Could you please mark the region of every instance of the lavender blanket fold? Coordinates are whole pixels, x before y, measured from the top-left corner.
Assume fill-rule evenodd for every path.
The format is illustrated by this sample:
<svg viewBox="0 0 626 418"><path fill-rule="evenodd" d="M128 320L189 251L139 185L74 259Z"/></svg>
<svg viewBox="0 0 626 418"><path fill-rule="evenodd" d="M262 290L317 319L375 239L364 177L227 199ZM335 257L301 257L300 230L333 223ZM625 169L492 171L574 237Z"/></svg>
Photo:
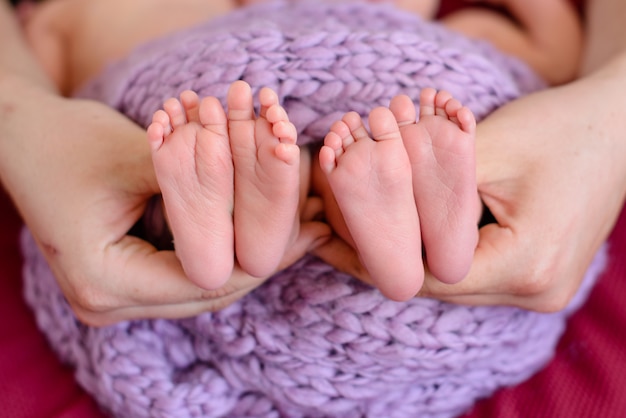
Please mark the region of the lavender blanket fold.
<svg viewBox="0 0 626 418"><path fill-rule="evenodd" d="M113 415L123 417L451 417L464 412L479 398L491 395L498 388L523 381L540 369L551 357L569 315L581 305L605 264L606 248L600 250L575 298L563 312L542 314L506 307L465 307L420 298L404 303L391 302L372 289L308 256L223 311L181 320L151 320L131 321L104 328L90 328L77 322L28 230L23 234L25 295L40 326L61 358L76 369L77 380ZM333 120L352 109L364 114L402 91L418 101L420 88L429 86L448 90L471 108L480 119L508 101L544 86L526 66L485 44L466 39L439 26L384 6L357 4L333 4L301 2L261 4L144 45L91 82L80 95L104 101L145 127L164 99L188 89L223 99L228 85L239 78L248 81L255 91L264 85L275 88L299 131L301 144L321 140Z"/></svg>

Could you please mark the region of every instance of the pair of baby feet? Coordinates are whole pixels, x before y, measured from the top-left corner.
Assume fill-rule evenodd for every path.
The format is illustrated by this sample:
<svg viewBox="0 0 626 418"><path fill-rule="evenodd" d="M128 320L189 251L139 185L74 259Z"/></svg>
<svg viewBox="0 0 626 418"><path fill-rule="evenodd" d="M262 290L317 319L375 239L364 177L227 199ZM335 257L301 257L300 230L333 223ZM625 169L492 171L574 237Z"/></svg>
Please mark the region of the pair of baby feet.
<svg viewBox="0 0 626 418"><path fill-rule="evenodd" d="M342 214L328 219L334 230L356 249L375 286L388 297L395 300L406 300L416 295L422 286L424 278L423 250L430 272L444 283L455 283L463 279L469 271L478 238L477 224L480 210L476 181L474 152L476 121L472 112L447 92L426 88L420 94L419 116L411 99L403 94L393 98L388 108L378 107L369 113L370 136L358 114L351 111L332 126L319 153L319 161L333 192L335 208L327 208L327 214Z"/></svg>
<svg viewBox="0 0 626 418"><path fill-rule="evenodd" d="M298 231L299 179L300 149L296 144L297 132L272 90L265 88L259 92L260 114L256 117L250 86L242 81L231 84L227 97L227 114L217 98L207 97L201 101L195 92L184 91L179 100L172 98L164 102L164 109L156 112L147 131L156 176L162 193L168 224L173 236L175 251L189 279L202 288L218 289L231 277L236 260L242 269L253 276L266 277L275 271L290 241Z"/></svg>
<svg viewBox="0 0 626 418"><path fill-rule="evenodd" d="M349 113L333 125L320 151L319 161L334 198L326 212L341 214L328 219L331 226L355 248L377 287L390 299L405 300L414 296L423 284L422 239L431 272L442 281L452 283L461 280L468 272L477 239L477 201L474 159L475 120L472 113L447 93L426 89L421 93L419 122L414 105L406 95L394 98L388 108L375 108L369 116L371 137L356 113ZM217 99L208 97L200 101L195 93L185 91L179 100L170 98L154 116L148 132L156 175L160 185L177 254L189 278L203 288L214 289L223 285L231 275L235 258L246 273L261 277L273 273L298 228L299 178L299 149L296 143L296 131L273 91L265 88L259 92L260 115L255 115L250 87L245 82L235 82L227 94L227 115Z"/></svg>

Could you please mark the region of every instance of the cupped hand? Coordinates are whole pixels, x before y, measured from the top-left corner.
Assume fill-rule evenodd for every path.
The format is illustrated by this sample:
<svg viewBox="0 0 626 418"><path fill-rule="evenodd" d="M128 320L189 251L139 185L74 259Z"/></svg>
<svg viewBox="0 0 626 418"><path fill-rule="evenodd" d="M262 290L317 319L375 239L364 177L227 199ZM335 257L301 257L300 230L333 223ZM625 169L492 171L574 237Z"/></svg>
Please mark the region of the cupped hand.
<svg viewBox="0 0 626 418"><path fill-rule="evenodd" d="M479 125L477 144L477 178L481 197L496 221L482 227L471 271L459 284L448 285L428 276L419 295L468 305L510 305L538 311L552 312L564 308L575 294L594 256L611 231L622 208L626 191L626 142L622 137L626 129L626 120L619 117L617 98L623 96L626 84L613 82L613 73L603 72L565 87L544 91L515 101L498 110ZM334 266L367 282L369 277L350 247L336 238L315 250L316 254Z"/></svg>
<svg viewBox="0 0 626 418"><path fill-rule="evenodd" d="M131 228L143 214L147 200L158 191L144 131L112 109L96 102L64 99L56 96L38 94L32 98L43 111L34 116L31 108L22 113L32 118L30 125L22 125L18 133L24 141L12 143L14 157L3 165L2 178L15 203L45 256L63 292L79 319L91 325L105 325L127 319L183 317L222 308L248 293L265 281L235 270L230 280L222 288L211 291L203 290L188 281L173 251L158 251L144 240L128 235ZM314 242L330 232L322 223L303 222L298 237L283 259L280 268L285 268L303 256Z"/></svg>
<svg viewBox="0 0 626 418"><path fill-rule="evenodd" d="M594 256L611 231L622 209L626 187L625 143L619 134L626 126L610 109L590 104L601 102L609 84L598 76L568 86L539 93L510 104L489 117L480 128L477 147L479 192L496 221L481 228L473 266L469 276L458 286L448 288L431 279L423 289L422 294L461 303L513 305L533 310L553 312L564 308L575 294Z"/></svg>

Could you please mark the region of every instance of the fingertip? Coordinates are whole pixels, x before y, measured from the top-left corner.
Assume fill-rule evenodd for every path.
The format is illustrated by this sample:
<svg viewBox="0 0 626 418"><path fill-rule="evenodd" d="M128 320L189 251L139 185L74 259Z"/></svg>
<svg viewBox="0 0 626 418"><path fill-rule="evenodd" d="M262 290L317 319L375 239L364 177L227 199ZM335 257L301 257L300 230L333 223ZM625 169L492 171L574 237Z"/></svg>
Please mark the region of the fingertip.
<svg viewBox="0 0 626 418"><path fill-rule="evenodd" d="M307 242L307 252L312 251L321 246L325 244L331 239L332 235L332 231L329 225L324 222L311 221L309 222L305 222L301 224L301 234L304 235Z"/></svg>

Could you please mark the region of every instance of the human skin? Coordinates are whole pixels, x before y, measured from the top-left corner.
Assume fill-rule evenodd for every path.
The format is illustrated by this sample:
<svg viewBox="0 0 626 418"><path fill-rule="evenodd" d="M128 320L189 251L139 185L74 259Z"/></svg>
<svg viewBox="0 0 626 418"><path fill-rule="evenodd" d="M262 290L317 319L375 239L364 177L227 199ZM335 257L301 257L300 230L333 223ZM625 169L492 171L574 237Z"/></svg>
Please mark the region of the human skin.
<svg viewBox="0 0 626 418"><path fill-rule="evenodd" d="M235 1L221 0L208 3L189 0L179 4L170 0L140 1L131 2L115 0L84 2L77 0L56 0L47 2L23 15L25 33L42 64L63 93L70 94L101 70L105 63L123 56L135 45L160 34L226 13L239 6ZM539 72L554 84L572 78L579 54L578 21L566 0L552 0L545 4L537 0L520 6L520 0L491 0L510 7L513 14L521 24L517 25L503 15L483 9L463 10L445 18L445 24L473 36L486 38L498 43L501 48L524 58L539 70L549 68ZM208 236L212 234L199 234L196 227L181 233L180 228L173 228L179 257L184 258L187 274L194 282L212 290L221 280L209 280L205 266L210 263L216 276L226 279L228 274L219 274L215 259L225 260L224 269L229 270L232 260L227 261L216 248L230 251L229 245L222 245L219 238L211 245L194 240L195 245L185 245L189 236ZM422 231L430 266L437 277L447 283L460 281L465 275L468 268L464 267L453 274L449 272L452 263L446 261L451 257L458 261L458 265L469 266L468 257L458 257L449 253L450 246L438 245L428 247L428 243L446 242L434 237L445 236L451 241L456 241L458 234L429 233L430 222L425 222ZM247 250L238 250L237 258L245 271L257 276L262 276L272 269L260 268L258 260L268 260L273 269L275 264L266 252L273 252L270 245L243 245ZM246 205L240 204L235 207L235 218L240 218L239 225L252 224L253 228L235 227L240 239L234 239L239 248L244 241L242 231L268 238L267 242L273 241L269 233L256 234L256 216L238 216ZM433 16L424 10L438 8L438 2L425 2L414 0L397 0L393 4L428 18ZM194 216L169 210L174 216L169 219L180 225ZM422 201L420 212L428 212L434 193L430 193L428 198ZM263 256L249 256L251 248L265 248ZM101 35L112 20L116 22L110 34L105 37ZM196 257L200 248L214 257ZM402 298L411 296L412 290L402 291ZM214 232L221 229L213 226L203 226ZM457 211L458 216L472 211ZM541 15L541 19L531 19L535 15ZM126 19L115 19L122 14ZM455 250L466 247L460 244ZM555 23L547 26L546 21ZM415 262L421 261L417 256Z"/></svg>
<svg viewBox="0 0 626 418"><path fill-rule="evenodd" d="M25 35L35 55L46 72L64 95L70 95L101 71L107 64L125 56L135 47L145 42L173 31L213 19L236 8L238 3L233 0L215 0L208 2L193 0L155 0L151 1L97 0L86 2L79 0L54 0L42 2L22 13L22 20ZM115 22L112 30L111 22Z"/></svg>
<svg viewBox="0 0 626 418"><path fill-rule="evenodd" d="M419 295L470 305L511 305L538 311L552 312L564 308L576 292L594 255L610 233L623 206L626 189L626 142L623 137L626 123L622 101L626 94L626 29L623 24L626 13L626 4L618 0L595 0L586 6L586 46L580 79L564 86L552 88L519 99L500 108L477 126L477 181L480 195L497 222L482 227L470 274L462 282L452 285L443 284L428 275ZM336 238L313 252L343 271L370 282L368 275L349 246Z"/></svg>
<svg viewBox="0 0 626 418"><path fill-rule="evenodd" d="M189 282L173 252L157 250L146 242L126 234L142 215L149 197L159 192L144 131L114 110L96 102L63 98L41 69L22 38L8 1L0 5L0 178L44 254L66 297L79 319L91 325L105 325L132 318L162 317L169 318L189 316L226 306L262 283L263 278L254 278L236 269L228 282L218 290L206 291ZM328 228L322 224L305 222L301 225L300 234L278 268L284 268L303 256L314 243L328 234Z"/></svg>
<svg viewBox="0 0 626 418"><path fill-rule="evenodd" d="M228 90L225 109L216 97L206 97L201 101L194 91L184 91L178 100L170 97L164 104L164 109L154 113L152 123L147 130L148 141L151 145L153 161L177 255L188 278L205 289L219 288L230 277L235 259L244 271L257 277L263 277L274 273L291 241L297 236L300 222L299 202L304 201L308 193L310 157L300 155L300 148L296 145L297 133L273 90L264 87L258 94L260 109L256 116L251 88L246 82L240 80L233 83Z"/></svg>
<svg viewBox="0 0 626 418"><path fill-rule="evenodd" d="M83 2L79 0L54 0L19 8L26 38L42 66L64 95L70 95L99 72L107 63L125 56L134 47L144 42L172 31L215 18L247 4L260 3L268 0L218 0L207 2L192 0L173 1L169 0L135 1L131 2L118 0ZM480 7L468 7L451 14L439 21L446 26L471 37L485 39L501 50L520 58L551 84L559 84L572 80L576 75L580 58L582 30L578 16L568 0L488 0L487 2L504 7L512 14L512 19L499 12ZM422 16L426 20L433 20L440 1L402 0L365 0L370 3L394 3L397 7Z"/></svg>
<svg viewBox="0 0 626 418"><path fill-rule="evenodd" d="M63 290L80 319L93 324L106 324L129 318L154 317L180 317L224 306L263 282L246 276L236 276L221 290L207 293L188 283L172 253L158 253L147 244L127 236L126 231L142 213L147 197L157 192L144 132L115 112L98 103L62 99L36 63L22 39L7 2L0 5L0 178L44 251ZM619 101L626 91L623 17L626 7L617 0L597 0L589 6L588 46L581 81L526 97L499 110L479 125L477 147L479 191L499 222L483 229L470 276L457 286L443 285L428 277L420 294L456 302L478 304L510 304L543 311L559 310L574 294L591 259L610 231L623 204L626 172L624 142L620 139L626 119ZM315 252L335 265L367 281L367 276L343 243L334 241ZM316 241L302 228L301 253Z"/></svg>
<svg viewBox="0 0 626 418"><path fill-rule="evenodd" d="M426 263L435 277L446 283L456 283L468 274L478 237L477 225L480 209L475 178L474 145L476 122L472 113L448 92L427 88L420 93L419 118L412 98L402 95L395 97L388 107L374 108L369 115L369 133L358 113L349 112L333 124L318 155L320 172L313 165L312 188L324 199L326 219L336 234L357 250L373 284L388 298L400 301L411 299L422 288L424 273L422 247L426 256Z"/></svg>
<svg viewBox="0 0 626 418"><path fill-rule="evenodd" d="M444 17L441 21L448 27L473 38L486 39L498 49L520 58L538 73L551 85L556 85L571 81L577 76L581 56L583 31L578 13L569 0L488 0L487 3L506 8L517 23L513 23L510 18L495 10L468 7Z"/></svg>

